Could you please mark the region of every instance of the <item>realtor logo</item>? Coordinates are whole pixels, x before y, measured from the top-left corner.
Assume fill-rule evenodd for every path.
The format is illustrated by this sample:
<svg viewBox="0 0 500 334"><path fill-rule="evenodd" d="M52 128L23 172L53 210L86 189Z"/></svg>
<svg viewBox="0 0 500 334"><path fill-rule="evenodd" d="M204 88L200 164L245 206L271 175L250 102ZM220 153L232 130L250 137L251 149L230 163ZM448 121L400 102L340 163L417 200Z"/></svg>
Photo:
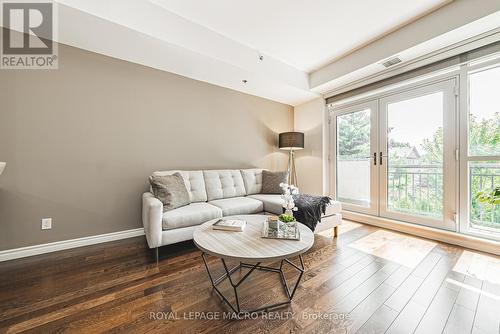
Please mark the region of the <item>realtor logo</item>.
<svg viewBox="0 0 500 334"><path fill-rule="evenodd" d="M1 58L0 67L3 69L56 69L58 65L57 60L57 43L53 42L54 38L55 28L54 4L50 1L14 1L3 0L1 3L2 33Z"/></svg>

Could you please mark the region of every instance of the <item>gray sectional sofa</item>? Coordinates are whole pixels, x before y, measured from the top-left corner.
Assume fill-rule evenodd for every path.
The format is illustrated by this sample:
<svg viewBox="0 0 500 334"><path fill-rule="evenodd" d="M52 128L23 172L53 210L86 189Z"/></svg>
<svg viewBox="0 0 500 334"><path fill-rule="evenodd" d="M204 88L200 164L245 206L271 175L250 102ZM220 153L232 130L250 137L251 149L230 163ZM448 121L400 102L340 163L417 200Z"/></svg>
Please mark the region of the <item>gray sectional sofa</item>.
<svg viewBox="0 0 500 334"><path fill-rule="evenodd" d="M142 219L149 247L154 248L187 240L192 239L194 230L201 224L209 220L226 216L264 213L277 214L282 214L282 202L280 194L261 194L262 184L262 169L237 169L233 170L207 170L189 171L175 170L154 172L153 175L169 175L178 172L182 175L192 204L164 212L162 203L150 192L144 193L142 199ZM320 223L316 230L322 230L341 224L341 207L339 202L333 202L327 209L328 223Z"/></svg>

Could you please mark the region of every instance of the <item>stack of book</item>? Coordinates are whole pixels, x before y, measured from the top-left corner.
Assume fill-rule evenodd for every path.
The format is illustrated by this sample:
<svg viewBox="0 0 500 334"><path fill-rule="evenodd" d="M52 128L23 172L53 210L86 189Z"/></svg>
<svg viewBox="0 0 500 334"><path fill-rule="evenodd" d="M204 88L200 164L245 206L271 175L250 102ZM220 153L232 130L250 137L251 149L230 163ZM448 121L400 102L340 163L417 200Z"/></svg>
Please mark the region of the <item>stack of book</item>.
<svg viewBox="0 0 500 334"><path fill-rule="evenodd" d="M219 230L241 232L245 229L246 225L246 221L242 220L232 219L220 219L212 225L212 229L217 230Z"/></svg>

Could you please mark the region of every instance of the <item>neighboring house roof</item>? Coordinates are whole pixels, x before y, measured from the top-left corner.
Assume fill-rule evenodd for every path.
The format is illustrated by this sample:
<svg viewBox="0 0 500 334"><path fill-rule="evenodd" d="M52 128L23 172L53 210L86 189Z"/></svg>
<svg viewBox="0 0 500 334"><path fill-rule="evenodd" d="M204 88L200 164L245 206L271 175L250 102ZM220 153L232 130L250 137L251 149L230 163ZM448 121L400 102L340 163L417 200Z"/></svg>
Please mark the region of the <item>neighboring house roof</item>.
<svg viewBox="0 0 500 334"><path fill-rule="evenodd" d="M389 152L393 155L404 158L409 159L419 159L421 156L417 149L414 147L391 147Z"/></svg>

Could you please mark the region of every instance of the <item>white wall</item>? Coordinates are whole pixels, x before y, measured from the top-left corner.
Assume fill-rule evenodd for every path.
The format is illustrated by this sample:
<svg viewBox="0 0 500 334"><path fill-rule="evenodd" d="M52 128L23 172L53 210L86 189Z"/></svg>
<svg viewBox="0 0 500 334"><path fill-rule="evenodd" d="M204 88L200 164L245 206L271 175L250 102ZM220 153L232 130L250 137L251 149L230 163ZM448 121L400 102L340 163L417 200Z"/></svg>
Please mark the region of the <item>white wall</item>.
<svg viewBox="0 0 500 334"><path fill-rule="evenodd" d="M293 126L293 109L289 106L184 77L60 44L59 49L59 70L46 70L0 71L0 160L9 164L0 178L0 250L15 248L127 230L141 227L141 195L148 187L148 177L154 170L183 169L214 169L260 167L278 171L286 168L287 155L277 148L278 133L290 130ZM40 218L53 218L52 230L40 230Z"/></svg>
<svg viewBox="0 0 500 334"><path fill-rule="evenodd" d="M320 195L324 194L323 179L323 175L326 171L323 165L324 162L323 157L323 137L325 134L323 121L324 117L325 100L321 97L294 107L294 125L295 131L305 132L305 149L296 152L296 164L299 188L304 193Z"/></svg>

